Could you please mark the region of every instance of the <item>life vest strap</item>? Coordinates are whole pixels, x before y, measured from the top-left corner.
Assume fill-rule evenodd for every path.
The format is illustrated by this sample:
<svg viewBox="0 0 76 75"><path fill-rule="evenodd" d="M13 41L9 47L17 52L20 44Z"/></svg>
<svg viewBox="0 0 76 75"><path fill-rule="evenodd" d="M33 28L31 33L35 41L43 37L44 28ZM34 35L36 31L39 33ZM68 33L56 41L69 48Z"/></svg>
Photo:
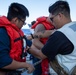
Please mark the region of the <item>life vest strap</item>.
<svg viewBox="0 0 76 75"><path fill-rule="evenodd" d="M15 39L14 42L16 42L23 39L24 37L25 36L21 37L23 36L20 37Z"/></svg>
<svg viewBox="0 0 76 75"><path fill-rule="evenodd" d="M52 61L51 60L50 65L55 72L59 75L69 75L59 64L56 59Z"/></svg>

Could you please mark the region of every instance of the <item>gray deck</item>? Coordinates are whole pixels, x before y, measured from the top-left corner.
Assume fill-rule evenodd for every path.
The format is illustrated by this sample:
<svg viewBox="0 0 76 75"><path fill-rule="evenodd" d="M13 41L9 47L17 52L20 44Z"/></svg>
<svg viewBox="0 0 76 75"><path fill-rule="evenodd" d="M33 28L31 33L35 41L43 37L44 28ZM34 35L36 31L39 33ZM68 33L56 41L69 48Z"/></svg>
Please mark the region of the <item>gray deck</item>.
<svg viewBox="0 0 76 75"><path fill-rule="evenodd" d="M25 72L21 74L24 75L33 75L31 74L27 74L29 73Z"/></svg>

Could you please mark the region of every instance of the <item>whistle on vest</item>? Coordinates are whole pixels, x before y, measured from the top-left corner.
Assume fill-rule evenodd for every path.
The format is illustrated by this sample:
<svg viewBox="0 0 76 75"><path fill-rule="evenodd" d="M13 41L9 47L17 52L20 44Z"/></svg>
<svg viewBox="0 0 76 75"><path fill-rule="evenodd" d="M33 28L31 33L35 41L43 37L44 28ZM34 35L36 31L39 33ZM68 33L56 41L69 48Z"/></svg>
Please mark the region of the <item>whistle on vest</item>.
<svg viewBox="0 0 76 75"><path fill-rule="evenodd" d="M24 49L22 53L22 54L21 58L24 59L25 59L25 58L27 55L26 49Z"/></svg>

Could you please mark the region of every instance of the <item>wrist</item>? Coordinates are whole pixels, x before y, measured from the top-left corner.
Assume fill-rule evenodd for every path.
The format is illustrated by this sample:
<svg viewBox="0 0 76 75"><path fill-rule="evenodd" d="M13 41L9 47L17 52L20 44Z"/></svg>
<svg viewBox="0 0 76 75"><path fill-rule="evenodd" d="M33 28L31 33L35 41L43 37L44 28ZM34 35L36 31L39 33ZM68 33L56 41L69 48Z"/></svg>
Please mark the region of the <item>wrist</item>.
<svg viewBox="0 0 76 75"><path fill-rule="evenodd" d="M30 46L27 51L30 55L31 54L30 51Z"/></svg>
<svg viewBox="0 0 76 75"><path fill-rule="evenodd" d="M38 35L33 35L34 38L39 38Z"/></svg>

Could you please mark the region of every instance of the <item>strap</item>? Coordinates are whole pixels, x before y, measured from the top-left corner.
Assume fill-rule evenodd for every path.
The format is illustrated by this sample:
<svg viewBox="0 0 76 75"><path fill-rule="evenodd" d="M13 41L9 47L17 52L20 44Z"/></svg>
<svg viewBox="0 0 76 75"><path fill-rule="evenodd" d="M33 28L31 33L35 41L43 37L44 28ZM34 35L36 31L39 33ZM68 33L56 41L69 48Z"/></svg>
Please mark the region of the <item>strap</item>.
<svg viewBox="0 0 76 75"><path fill-rule="evenodd" d="M59 64L56 59L51 62L50 63L51 66L54 71L59 75L69 75Z"/></svg>
<svg viewBox="0 0 76 75"><path fill-rule="evenodd" d="M76 66L75 66L72 71L71 74L72 75L76 75Z"/></svg>
<svg viewBox="0 0 76 75"><path fill-rule="evenodd" d="M32 33L30 34L32 38L33 40L34 38L34 37Z"/></svg>
<svg viewBox="0 0 76 75"><path fill-rule="evenodd" d="M14 42L16 42L23 39L24 37L25 36L21 37L23 36L20 37L15 39Z"/></svg>

